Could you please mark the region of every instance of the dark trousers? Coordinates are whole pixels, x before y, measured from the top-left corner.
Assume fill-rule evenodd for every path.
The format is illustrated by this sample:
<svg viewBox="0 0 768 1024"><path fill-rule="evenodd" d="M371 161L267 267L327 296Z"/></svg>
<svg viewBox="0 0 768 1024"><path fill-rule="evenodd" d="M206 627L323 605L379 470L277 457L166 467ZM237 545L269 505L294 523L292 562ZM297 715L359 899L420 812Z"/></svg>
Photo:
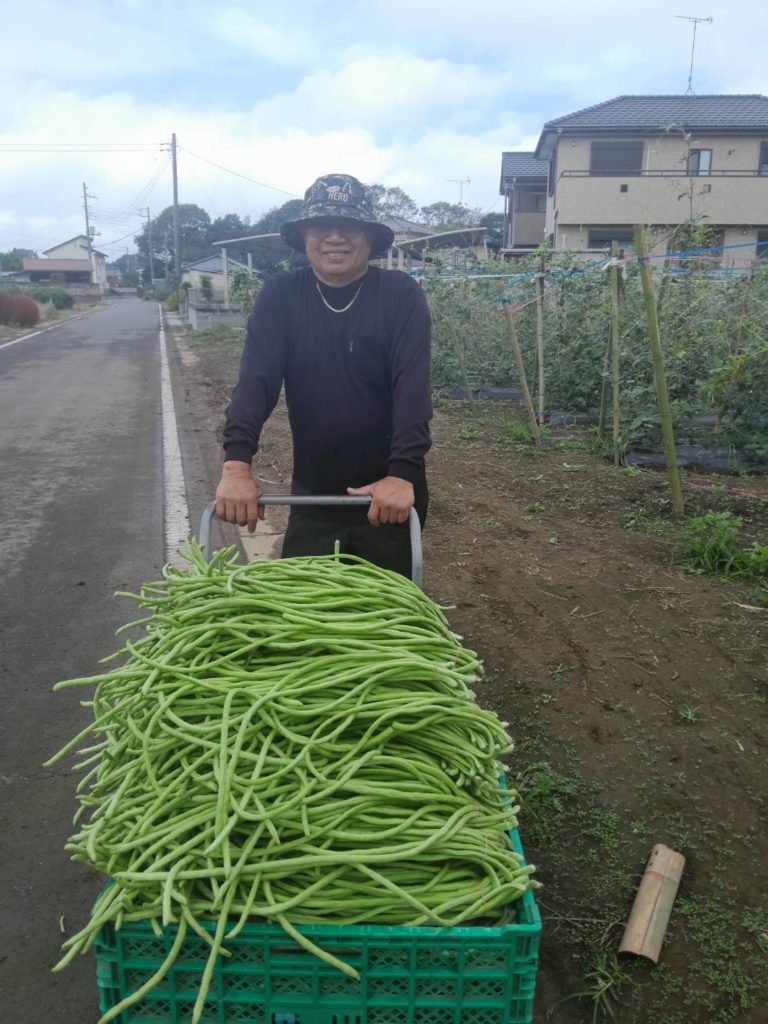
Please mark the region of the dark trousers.
<svg viewBox="0 0 768 1024"><path fill-rule="evenodd" d="M409 524L383 524L373 527L362 512L353 518L343 512L335 517L326 513L320 516L294 507L290 514L282 551L282 557L332 554L338 539L341 552L359 556L379 566L411 578L411 548Z"/></svg>

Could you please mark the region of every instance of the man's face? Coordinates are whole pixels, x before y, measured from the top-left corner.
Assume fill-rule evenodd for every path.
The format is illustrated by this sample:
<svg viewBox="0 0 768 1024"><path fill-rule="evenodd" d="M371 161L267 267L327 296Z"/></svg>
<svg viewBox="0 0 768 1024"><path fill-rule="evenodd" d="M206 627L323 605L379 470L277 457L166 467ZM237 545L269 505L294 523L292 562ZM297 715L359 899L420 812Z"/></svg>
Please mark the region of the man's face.
<svg viewBox="0 0 768 1024"><path fill-rule="evenodd" d="M341 218L319 218L312 221L302 229L307 258L319 280L331 286L340 287L356 280L366 273L370 251L370 238L365 228L359 223Z"/></svg>

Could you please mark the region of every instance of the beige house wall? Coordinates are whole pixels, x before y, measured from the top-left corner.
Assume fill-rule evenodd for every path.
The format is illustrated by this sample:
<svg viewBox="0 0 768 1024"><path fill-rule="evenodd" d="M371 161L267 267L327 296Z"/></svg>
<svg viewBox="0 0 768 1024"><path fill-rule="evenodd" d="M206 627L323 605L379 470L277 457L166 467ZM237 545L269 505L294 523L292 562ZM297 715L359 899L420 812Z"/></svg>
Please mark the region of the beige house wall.
<svg viewBox="0 0 768 1024"><path fill-rule="evenodd" d="M556 194L547 198L546 235L554 233L556 247L586 247L587 226L644 224L675 225L692 217L701 218L714 225L729 226L729 238L744 241L756 239L755 227L768 225L768 176L754 176L759 166L761 138L695 136L687 142L678 136L637 138L644 143L643 170L664 171L667 175L566 176L565 171L589 172L592 139L562 137L558 140ZM746 176L713 174L689 176L686 172L689 149L712 149L711 171L748 172ZM627 141L630 136L615 136L616 140ZM609 141L611 137L600 135L600 141Z"/></svg>
<svg viewBox="0 0 768 1024"><path fill-rule="evenodd" d="M751 224L768 222L768 177L748 177L686 174L688 148L681 139L645 139L643 159L643 170L673 172L668 176L564 176L563 172L569 170L588 171L590 164L590 140L558 140L557 197L558 222L599 224L640 223L679 223L693 216L706 218L712 223ZM702 137L691 141L690 148L712 150L712 170L737 170L755 172L758 167L760 140L728 139ZM627 185L627 192L620 192L620 185Z"/></svg>

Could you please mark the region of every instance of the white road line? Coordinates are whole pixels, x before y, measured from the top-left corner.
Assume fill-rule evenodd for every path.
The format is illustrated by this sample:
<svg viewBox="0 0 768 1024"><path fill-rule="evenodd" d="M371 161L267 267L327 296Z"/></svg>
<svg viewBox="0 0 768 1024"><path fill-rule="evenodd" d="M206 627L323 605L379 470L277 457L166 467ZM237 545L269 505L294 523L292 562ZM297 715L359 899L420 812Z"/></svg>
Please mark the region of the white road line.
<svg viewBox="0 0 768 1024"><path fill-rule="evenodd" d="M14 345L45 333L65 324L79 319L104 307L99 307L93 310L88 310L84 312L64 319L43 329L7 342L0 344L0 350Z"/></svg>
<svg viewBox="0 0 768 1024"><path fill-rule="evenodd" d="M177 565L184 563L178 555L178 547L189 538L189 511L186 494L174 402L171 384L162 308L158 305L160 324L161 393L164 496L164 518L165 560Z"/></svg>

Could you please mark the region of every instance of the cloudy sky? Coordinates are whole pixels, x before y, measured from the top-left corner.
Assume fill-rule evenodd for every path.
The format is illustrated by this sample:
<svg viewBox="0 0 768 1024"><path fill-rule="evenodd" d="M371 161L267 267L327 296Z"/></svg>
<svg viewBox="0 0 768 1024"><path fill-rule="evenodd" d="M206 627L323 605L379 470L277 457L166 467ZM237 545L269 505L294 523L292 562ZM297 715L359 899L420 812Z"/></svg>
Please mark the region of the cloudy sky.
<svg viewBox="0 0 768 1024"><path fill-rule="evenodd" d="M674 14L714 18L698 29L693 86L696 93L768 93L768 3L764 0L646 0L645 4L560 0L536 3L513 0L346 0L342 3L314 0L219 0L175 2L168 0L23 0L4 21L0 79L0 251L19 246L40 251L83 230L82 183L87 182L99 246L115 257L135 248L132 237L142 224L139 208L149 206L153 216L172 201L168 140L174 131L178 140L180 201L198 203L213 217L232 212L252 218L302 192L318 174L339 170L405 190L422 206L445 198L490 210L502 209L498 189L501 150L533 149L544 121L621 94L686 92L692 27Z"/></svg>

